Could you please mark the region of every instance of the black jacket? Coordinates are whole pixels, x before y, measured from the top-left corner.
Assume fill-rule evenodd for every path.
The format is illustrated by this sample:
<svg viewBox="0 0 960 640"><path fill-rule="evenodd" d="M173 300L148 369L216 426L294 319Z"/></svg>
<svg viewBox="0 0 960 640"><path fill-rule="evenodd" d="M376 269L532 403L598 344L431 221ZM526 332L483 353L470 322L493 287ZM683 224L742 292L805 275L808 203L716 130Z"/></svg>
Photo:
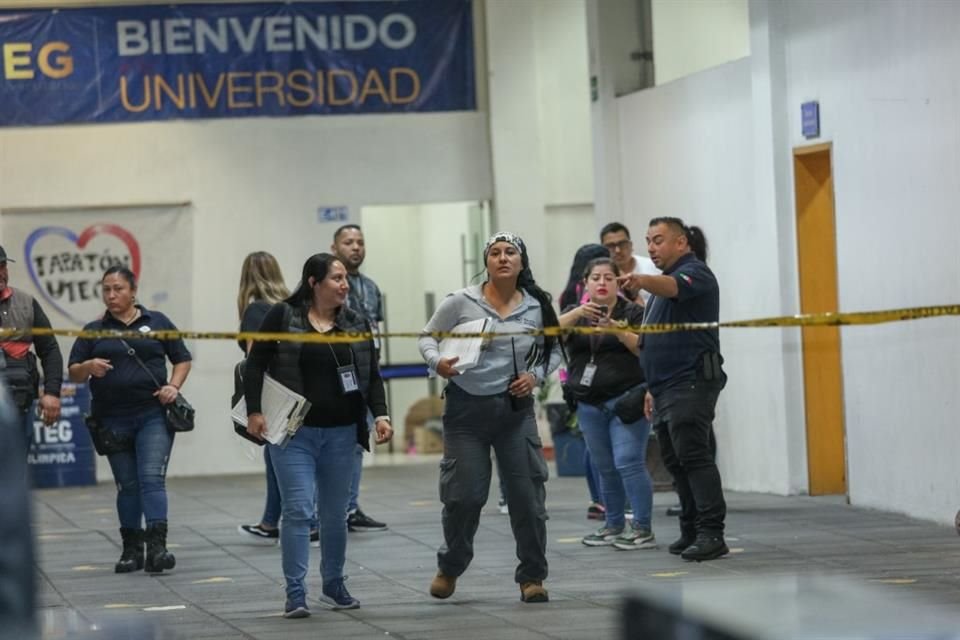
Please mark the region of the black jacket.
<svg viewBox="0 0 960 640"><path fill-rule="evenodd" d="M569 360L568 375L565 391L579 402L597 405L611 399L644 382L644 375L637 356L632 353L613 335L593 335L578 333L568 338L566 343ZM629 326L637 326L642 323L643 309L637 305L619 297L610 317L616 321L626 321ZM585 387L580 384L585 366L592 360L598 367L591 386ZM587 321L580 321L577 326L585 326Z"/></svg>
<svg viewBox="0 0 960 640"><path fill-rule="evenodd" d="M369 338L349 344L356 365L359 389L364 401L356 418L358 443L366 449L370 449L367 422L367 408L375 415L387 415L384 389L377 360L377 353L373 340ZM275 355L268 363L266 369L259 367L255 349L247 360L244 385L249 408L251 398L258 397L262 390L263 373L268 372L277 381L298 393L304 393L300 365L301 342L279 341ZM372 328L367 320L343 305L335 318L334 329L346 333L370 333ZM285 332L294 333L306 333L310 330L305 309L294 307L285 302L280 302L283 307Z"/></svg>

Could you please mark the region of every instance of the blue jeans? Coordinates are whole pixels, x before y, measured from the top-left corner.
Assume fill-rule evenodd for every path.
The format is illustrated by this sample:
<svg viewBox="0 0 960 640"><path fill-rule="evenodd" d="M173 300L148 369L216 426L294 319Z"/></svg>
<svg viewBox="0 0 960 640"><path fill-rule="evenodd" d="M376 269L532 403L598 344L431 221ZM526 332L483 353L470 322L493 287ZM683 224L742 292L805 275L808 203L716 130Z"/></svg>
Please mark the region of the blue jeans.
<svg viewBox="0 0 960 640"><path fill-rule="evenodd" d="M264 458L266 470L266 499L263 514L261 518L260 523L274 528L278 526L282 512L282 501L279 488L270 453L270 448L264 445ZM311 521L311 531L318 529L318 520L315 514Z"/></svg>
<svg viewBox="0 0 960 640"><path fill-rule="evenodd" d="M153 407L130 416L106 416L102 418L103 427L118 433L134 433L134 450L109 455L108 459L118 488L117 507L121 527L138 529L142 527L141 518L145 519L147 526L167 521L167 495L165 487L165 477L174 437L167 427L163 408Z"/></svg>
<svg viewBox="0 0 960 640"><path fill-rule="evenodd" d="M356 511L359 507L358 501L359 499L359 491L362 473L363 457L364 449L357 443L353 457L353 465L351 474L350 491L348 503L348 513Z"/></svg>
<svg viewBox="0 0 960 640"><path fill-rule="evenodd" d="M584 466L589 495L592 503L603 504L603 498L600 489L600 480L598 471L591 461L589 448L584 451Z"/></svg>
<svg viewBox="0 0 960 640"><path fill-rule="evenodd" d="M288 599L306 595L305 579L309 562L309 533L315 509L320 517L321 575L324 583L342 577L347 539L346 515L357 435L355 425L328 428L302 427L284 448L268 443L282 500L282 521L281 534L282 564Z"/></svg>
<svg viewBox="0 0 960 640"><path fill-rule="evenodd" d="M364 448L357 443L355 451L355 456L354 465L350 488L350 495L348 507L348 513L351 513L359 509L359 494L362 471ZM367 416L367 423L368 431L373 429L374 418L368 409Z"/></svg>
<svg viewBox="0 0 960 640"><path fill-rule="evenodd" d="M621 528L625 523L623 506L628 498L634 513L634 527L649 529L651 525L652 499L652 483L645 462L647 445L650 433L650 424L643 418L637 422L625 424L613 413L613 407L621 395L599 405L593 405L582 402L578 404L578 419L593 463L600 477L601 490L606 511L606 527Z"/></svg>

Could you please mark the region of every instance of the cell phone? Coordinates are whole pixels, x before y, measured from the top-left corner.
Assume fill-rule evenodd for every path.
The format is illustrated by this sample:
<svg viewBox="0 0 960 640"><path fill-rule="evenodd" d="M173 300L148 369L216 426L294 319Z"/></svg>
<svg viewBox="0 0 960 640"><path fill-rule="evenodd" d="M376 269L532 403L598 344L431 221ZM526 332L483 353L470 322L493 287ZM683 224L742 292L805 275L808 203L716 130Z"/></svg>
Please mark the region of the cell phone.
<svg viewBox="0 0 960 640"><path fill-rule="evenodd" d="M600 305L598 305L599 309L599 312L603 315L607 315L609 309L608 305L604 304Z"/></svg>

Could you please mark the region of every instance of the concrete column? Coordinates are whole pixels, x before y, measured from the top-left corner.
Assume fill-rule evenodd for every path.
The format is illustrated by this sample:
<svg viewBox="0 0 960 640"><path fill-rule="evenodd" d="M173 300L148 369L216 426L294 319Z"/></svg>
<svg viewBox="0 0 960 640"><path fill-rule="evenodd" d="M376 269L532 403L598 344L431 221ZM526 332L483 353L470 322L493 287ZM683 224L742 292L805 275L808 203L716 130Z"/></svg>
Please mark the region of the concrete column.
<svg viewBox="0 0 960 640"><path fill-rule="evenodd" d="M749 4L753 122L754 188L758 219L769 221L777 242L779 261L781 314L791 315L799 312L799 300L796 246L796 237L789 130L791 106L787 104L786 72L783 28L786 0L751 0ZM799 328L782 331L784 420L786 453L788 464L786 493L804 493L809 489L806 457L805 413L802 394L796 391L803 388L803 375ZM799 117L799 104L793 109Z"/></svg>
<svg viewBox="0 0 960 640"><path fill-rule="evenodd" d="M619 124L615 90L615 70L617 66L617 50L616 41L608 36L610 20L616 18L617 3L611 3L607 0L587 0L587 18L590 80L591 84L591 126L593 134L593 157L595 217L598 229L606 222L622 219L621 165L619 142Z"/></svg>
<svg viewBox="0 0 960 640"><path fill-rule="evenodd" d="M518 2L511 0L488 0L486 7L486 29L489 73L490 127L494 181L494 228L513 231L526 238L530 246L531 267L535 275L545 273L547 248L540 240L545 236L545 180L541 152L541 126L538 111L538 86L535 21L537 5L532 2Z"/></svg>

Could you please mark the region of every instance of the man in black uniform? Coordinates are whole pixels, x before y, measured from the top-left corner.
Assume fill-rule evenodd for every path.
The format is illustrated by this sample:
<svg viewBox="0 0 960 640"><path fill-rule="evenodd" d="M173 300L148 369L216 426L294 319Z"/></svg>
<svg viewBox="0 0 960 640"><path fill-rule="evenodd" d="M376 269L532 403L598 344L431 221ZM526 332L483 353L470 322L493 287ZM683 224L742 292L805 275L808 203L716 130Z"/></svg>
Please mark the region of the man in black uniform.
<svg viewBox="0 0 960 640"><path fill-rule="evenodd" d="M10 391L14 404L25 421L24 431L29 442L33 418L25 415L38 395L39 384L38 357L42 366L44 376L43 393L39 398L38 408L39 416L45 424L54 424L60 417L60 393L63 375L63 359L55 337L47 336L3 337L0 341L0 373ZM10 287L7 263L15 261L8 258L4 248L0 246L0 327L7 329L52 328L49 320L35 299L26 292ZM36 357L30 350L32 345L36 353Z"/></svg>
<svg viewBox="0 0 960 640"><path fill-rule="evenodd" d="M726 509L720 476L715 460L713 424L717 399L726 382L726 374L722 371L718 328L714 329L643 334L641 358L648 386L646 411L658 437L664 464L674 477L681 504L681 537L668 548L670 552L690 561L712 560L728 553L723 534ZM644 324L717 322L719 318L719 287L713 272L706 266L706 240L698 227L688 227L678 218L664 217L651 220L647 236L648 254L664 275L629 274L621 278L632 287L645 289L652 294L646 308Z"/></svg>

